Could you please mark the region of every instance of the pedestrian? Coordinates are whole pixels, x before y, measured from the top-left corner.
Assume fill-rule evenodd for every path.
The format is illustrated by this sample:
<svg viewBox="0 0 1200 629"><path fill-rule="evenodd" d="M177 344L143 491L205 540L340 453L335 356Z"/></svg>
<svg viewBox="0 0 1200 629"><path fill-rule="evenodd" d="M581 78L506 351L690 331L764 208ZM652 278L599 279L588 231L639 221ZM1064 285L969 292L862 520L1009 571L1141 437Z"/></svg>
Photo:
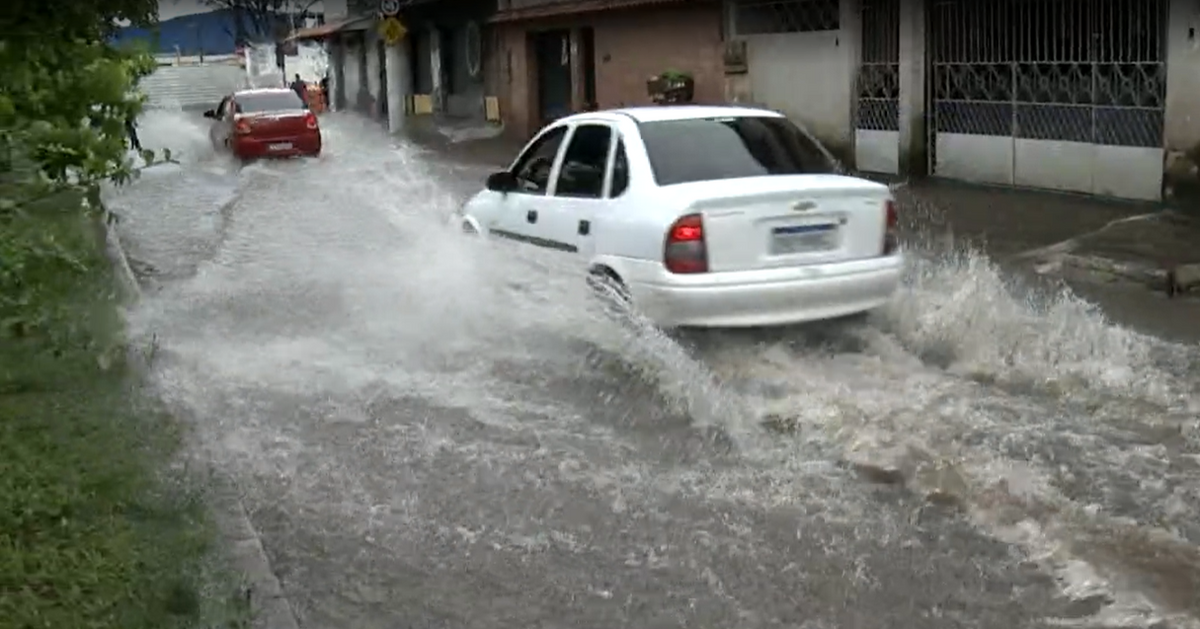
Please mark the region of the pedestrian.
<svg viewBox="0 0 1200 629"><path fill-rule="evenodd" d="M329 77L327 73L320 81L320 88L325 110L332 110L331 106L329 90Z"/></svg>
<svg viewBox="0 0 1200 629"><path fill-rule="evenodd" d="M308 101L307 94L307 84L303 81L298 73L294 76L294 80L291 84L290 87L301 99L306 105Z"/></svg>
<svg viewBox="0 0 1200 629"><path fill-rule="evenodd" d="M125 129L132 147L135 151L142 152L142 147L137 132L135 119L133 115L128 115L125 120Z"/></svg>

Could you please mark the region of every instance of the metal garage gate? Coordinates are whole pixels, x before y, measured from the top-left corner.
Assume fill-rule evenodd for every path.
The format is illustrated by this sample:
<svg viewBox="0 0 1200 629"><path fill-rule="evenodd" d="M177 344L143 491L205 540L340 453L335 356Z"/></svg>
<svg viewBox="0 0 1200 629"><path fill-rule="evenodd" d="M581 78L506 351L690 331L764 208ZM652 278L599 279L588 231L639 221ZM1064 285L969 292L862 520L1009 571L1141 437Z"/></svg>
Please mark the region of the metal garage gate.
<svg viewBox="0 0 1200 629"><path fill-rule="evenodd" d="M928 13L931 111L930 168L936 175L966 180L1152 200L1160 199L1163 168L1163 113L1165 97L1165 35L1167 0L931 0Z"/></svg>
<svg viewBox="0 0 1200 629"><path fill-rule="evenodd" d="M856 81L855 138L856 167L862 171L895 174L899 172L899 44L900 0L861 0L861 62Z"/></svg>

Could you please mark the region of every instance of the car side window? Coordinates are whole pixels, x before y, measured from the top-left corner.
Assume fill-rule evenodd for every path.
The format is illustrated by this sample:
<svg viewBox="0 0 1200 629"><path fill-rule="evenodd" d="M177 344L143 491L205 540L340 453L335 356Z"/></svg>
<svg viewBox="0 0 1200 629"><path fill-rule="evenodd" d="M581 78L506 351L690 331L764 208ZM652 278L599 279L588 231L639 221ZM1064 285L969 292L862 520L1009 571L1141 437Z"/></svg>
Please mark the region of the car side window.
<svg viewBox="0 0 1200 629"><path fill-rule="evenodd" d="M518 183L518 192L543 195L547 192L554 163L567 131L567 127L563 126L551 130L542 136L521 155L513 169L514 174Z"/></svg>
<svg viewBox="0 0 1200 629"><path fill-rule="evenodd" d="M616 147L613 154L613 161L609 197L613 198L621 196L627 190L629 183L629 168L623 140L618 136Z"/></svg>
<svg viewBox="0 0 1200 629"><path fill-rule="evenodd" d="M563 196L598 199L603 196L604 179L612 136L612 130L608 125L583 123L576 126L564 155L555 190L555 196Z"/></svg>

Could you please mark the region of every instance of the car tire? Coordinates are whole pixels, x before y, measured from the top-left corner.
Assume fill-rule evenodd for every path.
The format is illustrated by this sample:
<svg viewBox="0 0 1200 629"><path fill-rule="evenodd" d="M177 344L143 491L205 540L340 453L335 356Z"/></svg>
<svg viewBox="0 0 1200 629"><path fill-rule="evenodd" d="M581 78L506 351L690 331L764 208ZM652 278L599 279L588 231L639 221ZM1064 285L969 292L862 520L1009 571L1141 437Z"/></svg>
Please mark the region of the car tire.
<svg viewBox="0 0 1200 629"><path fill-rule="evenodd" d="M595 269L589 272L587 280L589 287L600 302L606 314L616 319L629 322L633 317L633 302L626 286L614 272L606 269Z"/></svg>

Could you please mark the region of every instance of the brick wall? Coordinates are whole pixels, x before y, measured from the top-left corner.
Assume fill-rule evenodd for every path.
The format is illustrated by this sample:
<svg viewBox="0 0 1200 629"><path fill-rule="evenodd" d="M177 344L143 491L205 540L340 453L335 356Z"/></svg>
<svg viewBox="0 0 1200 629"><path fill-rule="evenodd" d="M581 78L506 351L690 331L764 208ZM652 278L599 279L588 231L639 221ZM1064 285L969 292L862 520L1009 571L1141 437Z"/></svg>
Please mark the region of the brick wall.
<svg viewBox="0 0 1200 629"><path fill-rule="evenodd" d="M534 31L589 26L594 29L596 76L596 98L601 109L651 104L646 89L646 79L668 69L690 72L695 79L697 102L722 102L724 95L723 47L719 3L697 3L655 8L618 10L552 19L497 25L498 89L502 114L510 133L519 139L531 136L540 126L537 109L537 68L527 36ZM576 85L576 101L583 91Z"/></svg>

